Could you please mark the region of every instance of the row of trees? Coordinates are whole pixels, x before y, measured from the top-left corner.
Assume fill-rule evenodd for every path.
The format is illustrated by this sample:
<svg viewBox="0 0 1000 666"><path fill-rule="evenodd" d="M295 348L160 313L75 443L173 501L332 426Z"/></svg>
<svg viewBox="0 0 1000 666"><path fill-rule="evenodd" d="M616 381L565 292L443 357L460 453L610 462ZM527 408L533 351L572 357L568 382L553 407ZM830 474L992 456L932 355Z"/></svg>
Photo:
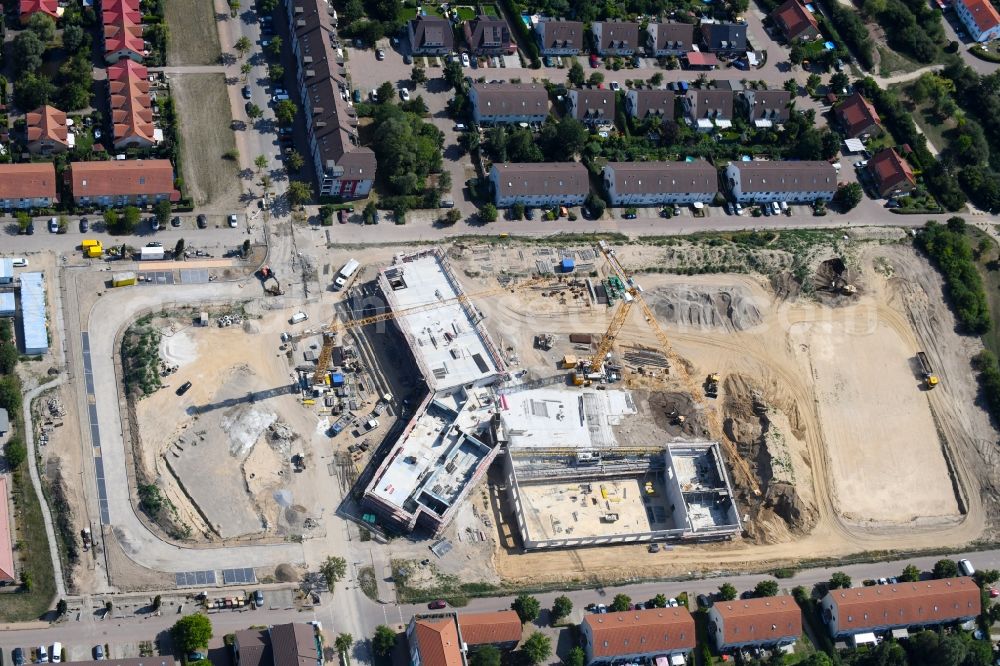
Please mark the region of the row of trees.
<svg viewBox="0 0 1000 666"><path fill-rule="evenodd" d="M829 0L824 3L825 13L846 45L855 55L864 69L871 69L874 65L874 46L866 25L853 7L845 6L836 0Z"/></svg>
<svg viewBox="0 0 1000 666"><path fill-rule="evenodd" d="M944 225L929 221L916 239L917 246L923 250L943 275L949 297L960 325L967 333L982 334L990 329L991 321L987 298L981 277L976 267L972 249L965 232L965 223L962 218L953 217Z"/></svg>

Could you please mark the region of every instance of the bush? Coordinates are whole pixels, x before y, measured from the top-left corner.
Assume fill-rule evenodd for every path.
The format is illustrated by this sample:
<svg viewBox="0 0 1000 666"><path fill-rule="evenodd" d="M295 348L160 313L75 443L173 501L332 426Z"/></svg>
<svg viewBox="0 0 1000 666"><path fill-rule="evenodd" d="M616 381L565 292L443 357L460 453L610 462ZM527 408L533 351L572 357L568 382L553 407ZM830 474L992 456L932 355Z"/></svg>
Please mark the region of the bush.
<svg viewBox="0 0 1000 666"><path fill-rule="evenodd" d="M944 277L948 294L960 325L969 333L982 334L990 329L991 322L987 299L982 280L975 265L972 249L964 233L952 230L960 227L957 223L952 225L952 220L961 221L961 218L951 218L948 227L929 221L922 232L916 237L916 245L925 252Z"/></svg>
<svg viewBox="0 0 1000 666"><path fill-rule="evenodd" d="M1000 422L1000 365L995 355L988 350L983 350L973 358L973 366L977 371L981 390L989 411L995 421Z"/></svg>

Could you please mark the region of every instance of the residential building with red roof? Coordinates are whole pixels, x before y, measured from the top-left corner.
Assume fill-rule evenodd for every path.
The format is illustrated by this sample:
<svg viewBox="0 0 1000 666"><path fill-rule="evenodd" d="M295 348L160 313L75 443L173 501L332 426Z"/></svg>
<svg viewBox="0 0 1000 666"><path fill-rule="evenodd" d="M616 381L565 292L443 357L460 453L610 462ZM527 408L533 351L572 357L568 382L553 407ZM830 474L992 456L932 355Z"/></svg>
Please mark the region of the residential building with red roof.
<svg viewBox="0 0 1000 666"><path fill-rule="evenodd" d="M10 520L7 477L0 476L0 584L12 583L16 580L13 550L12 532Z"/></svg>
<svg viewBox="0 0 1000 666"><path fill-rule="evenodd" d="M462 643L467 649L485 645L493 645L502 650L510 650L516 647L522 638L523 626L519 616L512 610L494 612L472 613L460 613L457 618Z"/></svg>
<svg viewBox="0 0 1000 666"><path fill-rule="evenodd" d="M111 207L152 204L162 200L178 201L181 195L174 187L174 171L171 162L165 159L141 160L118 160L87 162L74 162L70 164L70 179L73 197L77 205Z"/></svg>
<svg viewBox="0 0 1000 666"><path fill-rule="evenodd" d="M708 612L708 630L720 652L750 647L769 647L793 644L802 633L802 612L792 596L781 596L743 599L716 602Z"/></svg>
<svg viewBox="0 0 1000 666"><path fill-rule="evenodd" d="M956 0L953 4L956 12L974 40L978 42L983 42L1000 38L1000 14L989 0Z"/></svg>
<svg viewBox="0 0 1000 666"><path fill-rule="evenodd" d="M684 657L695 647L696 636L694 619L685 607L664 608L595 614L588 614L580 625L588 665L635 662L654 657L667 657L674 663L685 664Z"/></svg>
<svg viewBox="0 0 1000 666"><path fill-rule="evenodd" d="M29 152L36 154L53 154L65 152L70 146L66 113L51 106L46 105L27 113L26 118L26 131L27 145Z"/></svg>
<svg viewBox="0 0 1000 666"><path fill-rule="evenodd" d="M876 153L869 161L867 167L872 177L880 196L885 197L897 196L910 193L916 187L916 181L912 169L906 160L893 148L887 148Z"/></svg>
<svg viewBox="0 0 1000 666"><path fill-rule="evenodd" d="M149 93L150 87L147 68L132 60L125 60L107 68L114 147L119 150L130 146L151 147L156 143L153 115Z"/></svg>
<svg viewBox="0 0 1000 666"><path fill-rule="evenodd" d="M19 18L22 25L27 24L33 14L41 12L49 16L55 20L61 17L63 10L59 5L57 0L20 0L19 5Z"/></svg>
<svg viewBox="0 0 1000 666"><path fill-rule="evenodd" d="M832 637L837 638L890 629L932 626L973 619L981 613L980 589L971 577L962 577L832 590L821 600L822 616Z"/></svg>
<svg viewBox="0 0 1000 666"><path fill-rule="evenodd" d="M57 201L55 168L52 163L19 163L17 164L0 164L0 207L4 210L41 208L50 206Z"/></svg>
<svg viewBox="0 0 1000 666"><path fill-rule="evenodd" d="M834 113L841 125L847 138L856 138L879 135L882 131L881 120L873 105L859 93L855 92L834 109Z"/></svg>
<svg viewBox="0 0 1000 666"><path fill-rule="evenodd" d="M818 38L820 34L818 22L813 13L799 0L788 0L773 11L771 17L775 24L789 42L797 39L810 40Z"/></svg>
<svg viewBox="0 0 1000 666"><path fill-rule="evenodd" d="M137 62L142 62L145 50L139 0L102 0L102 16L105 59L108 64L113 64L123 58L129 58Z"/></svg>
<svg viewBox="0 0 1000 666"><path fill-rule="evenodd" d="M407 628L407 636L410 652L410 662L412 666L468 666L459 638L458 626L453 613L444 613L439 615L429 616L413 616Z"/></svg>

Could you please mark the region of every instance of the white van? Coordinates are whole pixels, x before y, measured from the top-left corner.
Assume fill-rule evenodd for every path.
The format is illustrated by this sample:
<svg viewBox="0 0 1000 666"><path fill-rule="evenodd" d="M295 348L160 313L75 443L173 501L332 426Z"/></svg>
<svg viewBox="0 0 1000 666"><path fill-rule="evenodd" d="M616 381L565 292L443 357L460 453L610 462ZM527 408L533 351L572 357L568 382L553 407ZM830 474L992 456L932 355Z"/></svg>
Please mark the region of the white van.
<svg viewBox="0 0 1000 666"><path fill-rule="evenodd" d="M292 324L297 324L307 320L309 315L301 311L292 315L289 321Z"/></svg>
<svg viewBox="0 0 1000 666"><path fill-rule="evenodd" d="M340 271L334 282L338 289L343 287L350 278L357 270L360 265L357 260L352 258Z"/></svg>
<svg viewBox="0 0 1000 666"><path fill-rule="evenodd" d="M23 257L12 257L12 265L15 267L27 267L29 263L27 259Z"/></svg>
<svg viewBox="0 0 1000 666"><path fill-rule="evenodd" d="M62 652L63 648L60 642L54 642L51 647L51 663L61 663Z"/></svg>
<svg viewBox="0 0 1000 666"><path fill-rule="evenodd" d="M975 570L971 562L967 559L960 559L958 562L958 568L960 572L963 576L972 576L975 574Z"/></svg>
<svg viewBox="0 0 1000 666"><path fill-rule="evenodd" d="M36 663L44 664L49 662L49 657L47 649L44 645L40 645L37 650L37 654Z"/></svg>

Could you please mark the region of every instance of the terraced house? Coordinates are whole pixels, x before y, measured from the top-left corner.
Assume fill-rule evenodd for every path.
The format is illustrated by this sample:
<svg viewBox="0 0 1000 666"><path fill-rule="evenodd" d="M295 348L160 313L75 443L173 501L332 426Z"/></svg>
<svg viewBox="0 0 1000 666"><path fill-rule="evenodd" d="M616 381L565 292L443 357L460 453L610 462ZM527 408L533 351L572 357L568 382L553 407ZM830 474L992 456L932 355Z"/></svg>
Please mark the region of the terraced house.
<svg viewBox="0 0 1000 666"><path fill-rule="evenodd" d="M611 204L615 206L641 206L671 204L707 203L712 201L718 192L718 171L704 159L690 162L681 161L647 162L610 162L603 168L603 179Z"/></svg>
<svg viewBox="0 0 1000 666"><path fill-rule="evenodd" d="M614 20L613 21L595 22L591 26L596 52L602 56L630 56L636 53L640 45L639 41L640 27L637 22Z"/></svg>
<svg viewBox="0 0 1000 666"><path fill-rule="evenodd" d="M729 163L725 170L725 183L735 201L743 204L782 201L790 203L812 203L817 200L830 201L837 189L837 174L833 166L827 161L754 161Z"/></svg>
<svg viewBox="0 0 1000 666"><path fill-rule="evenodd" d="M512 55L515 51L509 27L504 19L480 14L476 19L465 22L464 29L465 40L471 51L476 55L487 56Z"/></svg>
<svg viewBox="0 0 1000 666"><path fill-rule="evenodd" d="M647 25L647 50L654 57L679 56L691 51L694 44L695 28L693 24L673 22L656 23L652 22Z"/></svg>
<svg viewBox="0 0 1000 666"><path fill-rule="evenodd" d="M158 139L153 120L153 113L149 91L150 87L147 68L130 59L125 59L107 68L113 139L113 144L116 149L122 149L130 147L147 148L156 144Z"/></svg>
<svg viewBox="0 0 1000 666"><path fill-rule="evenodd" d="M715 602L709 611L708 629L718 649L722 652L751 647L775 647L795 643L802 633L802 611L792 596L784 595L779 596Z"/></svg>
<svg viewBox="0 0 1000 666"><path fill-rule="evenodd" d="M57 202L55 169L52 163L22 163L18 164L0 164L0 208L6 211L48 207Z"/></svg>
<svg viewBox="0 0 1000 666"><path fill-rule="evenodd" d="M139 0L102 0L102 11L104 50L105 61L110 65L124 58L128 58L141 63L146 50L143 35L142 19Z"/></svg>
<svg viewBox="0 0 1000 666"><path fill-rule="evenodd" d="M539 42L540 52L543 56L551 56L574 55L581 53L583 49L584 24L579 21L561 20L542 20L536 22L535 31Z"/></svg>
<svg viewBox="0 0 1000 666"><path fill-rule="evenodd" d="M347 86L343 64L337 57L332 41L335 37L331 7L323 0L286 0L292 47L297 66L297 78L301 105L305 119L310 152L321 196L338 196L349 199L367 196L374 182L377 164L374 152L369 148L361 146L357 131L357 116L346 100Z"/></svg>
<svg viewBox="0 0 1000 666"><path fill-rule="evenodd" d="M45 105L26 114L26 136L28 151L34 154L55 154L62 153L70 148L73 137L68 131L67 118L65 112L51 106Z"/></svg>
<svg viewBox="0 0 1000 666"><path fill-rule="evenodd" d="M514 163L494 164L490 176L496 206L506 208L519 203L528 206L574 206L581 205L589 192L589 178L587 168L578 162L567 163Z"/></svg>
<svg viewBox="0 0 1000 666"><path fill-rule="evenodd" d="M417 16L409 22L407 27L413 55L444 55L450 53L454 48L454 35L450 21L443 18L432 16Z"/></svg>
<svg viewBox="0 0 1000 666"><path fill-rule="evenodd" d="M177 202L181 195L174 187L174 173L172 163L166 159L140 160L115 160L91 162L73 162L69 166L72 195L76 204L82 206L115 207L130 205L142 206L164 200Z"/></svg>
<svg viewBox="0 0 1000 666"><path fill-rule="evenodd" d="M690 89L683 98L684 115L688 124L700 132L708 132L717 129L725 129L732 126L734 102L734 93L730 90L722 90Z"/></svg>
<svg viewBox="0 0 1000 666"><path fill-rule="evenodd" d="M645 663L649 660L662 658L672 666L684 665L688 654L696 645L696 635L694 619L685 607L666 608L595 614L588 614L580 625L581 637L589 666L600 666L614 664Z"/></svg>
<svg viewBox="0 0 1000 666"><path fill-rule="evenodd" d="M651 116L657 116L664 119L673 119L674 117L676 95L673 91L664 89L640 88L633 88L626 93L624 102L626 113L631 117L641 121Z"/></svg>
<svg viewBox="0 0 1000 666"><path fill-rule="evenodd" d="M785 90L762 90L748 89L740 92L739 96L749 122L756 128L768 128L782 125L788 120L791 110L791 93Z"/></svg>
<svg viewBox="0 0 1000 666"><path fill-rule="evenodd" d="M567 110L569 115L579 121L589 126L610 125L614 123L616 110L616 96L614 92L608 89L590 88L569 90L567 97Z"/></svg>
<svg viewBox="0 0 1000 666"><path fill-rule="evenodd" d="M469 96L473 107L473 117L475 122L482 125L543 122L548 115L548 95L546 89L541 84L475 83L470 88Z"/></svg>

